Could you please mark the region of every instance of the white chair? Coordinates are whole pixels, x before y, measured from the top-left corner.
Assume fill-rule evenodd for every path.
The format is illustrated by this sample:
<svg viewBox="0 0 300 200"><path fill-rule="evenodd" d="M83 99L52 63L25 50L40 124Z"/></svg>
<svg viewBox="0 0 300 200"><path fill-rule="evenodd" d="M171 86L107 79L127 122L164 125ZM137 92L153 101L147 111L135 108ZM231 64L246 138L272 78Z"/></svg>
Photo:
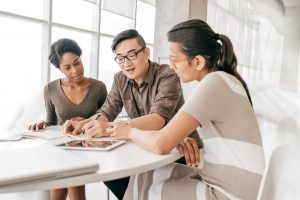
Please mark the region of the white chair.
<svg viewBox="0 0 300 200"><path fill-rule="evenodd" d="M297 138L291 143L280 146L274 150L269 163L265 171L260 188L257 200L293 200L300 199L300 138Z"/></svg>

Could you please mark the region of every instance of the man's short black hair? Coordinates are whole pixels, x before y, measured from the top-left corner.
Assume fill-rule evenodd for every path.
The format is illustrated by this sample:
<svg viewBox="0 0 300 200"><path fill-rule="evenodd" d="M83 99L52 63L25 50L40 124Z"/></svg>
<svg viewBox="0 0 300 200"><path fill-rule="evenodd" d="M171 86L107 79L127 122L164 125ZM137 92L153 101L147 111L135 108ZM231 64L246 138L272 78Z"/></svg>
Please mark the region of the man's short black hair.
<svg viewBox="0 0 300 200"><path fill-rule="evenodd" d="M146 45L145 41L141 35L134 29L130 29L121 32L117 35L115 37L113 40L111 47L112 51L115 52L116 46L121 42L125 40L130 39L136 38L140 46L145 47Z"/></svg>
<svg viewBox="0 0 300 200"><path fill-rule="evenodd" d="M70 52L80 57L82 53L82 51L81 49L75 41L70 39L64 38L62 38L55 42L51 45L50 53L48 57L49 61L57 68L59 68L59 62L64 53Z"/></svg>

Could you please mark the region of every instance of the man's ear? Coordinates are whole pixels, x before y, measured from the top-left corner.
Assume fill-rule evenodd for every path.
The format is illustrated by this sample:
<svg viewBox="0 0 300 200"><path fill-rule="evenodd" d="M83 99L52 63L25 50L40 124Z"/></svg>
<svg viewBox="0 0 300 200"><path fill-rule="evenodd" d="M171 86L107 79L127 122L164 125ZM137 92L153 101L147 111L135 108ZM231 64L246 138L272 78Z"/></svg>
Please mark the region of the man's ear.
<svg viewBox="0 0 300 200"><path fill-rule="evenodd" d="M145 54L148 59L150 58L150 50L147 46L144 51Z"/></svg>

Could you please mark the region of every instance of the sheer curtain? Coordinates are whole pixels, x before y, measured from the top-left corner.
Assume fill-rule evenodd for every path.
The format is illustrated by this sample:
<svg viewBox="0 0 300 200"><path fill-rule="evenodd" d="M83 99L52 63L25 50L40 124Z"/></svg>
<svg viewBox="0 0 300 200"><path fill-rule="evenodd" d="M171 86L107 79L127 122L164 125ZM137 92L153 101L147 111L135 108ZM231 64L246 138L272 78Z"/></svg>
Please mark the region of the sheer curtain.
<svg viewBox="0 0 300 200"><path fill-rule="evenodd" d="M279 87L280 85L280 75L282 63L281 57L283 49L283 35L276 30L270 19L259 15L251 6L250 2L243 0L210 0L208 3L208 16L207 20L208 22L216 32L227 35L232 41L238 60L238 70L250 87L253 87L259 85L269 85Z"/></svg>
<svg viewBox="0 0 300 200"><path fill-rule="evenodd" d="M287 1L280 1L270 0L266 1L246 0L209 0L207 21L217 33L228 35L233 44L238 60L238 70L247 83L252 97L254 109L257 115L263 137L266 144L271 143L272 145L266 145L266 157L268 158L275 146L283 143L294 134L298 134L300 129L300 97L299 90L300 46L300 1L289 1L290 5L286 5Z"/></svg>

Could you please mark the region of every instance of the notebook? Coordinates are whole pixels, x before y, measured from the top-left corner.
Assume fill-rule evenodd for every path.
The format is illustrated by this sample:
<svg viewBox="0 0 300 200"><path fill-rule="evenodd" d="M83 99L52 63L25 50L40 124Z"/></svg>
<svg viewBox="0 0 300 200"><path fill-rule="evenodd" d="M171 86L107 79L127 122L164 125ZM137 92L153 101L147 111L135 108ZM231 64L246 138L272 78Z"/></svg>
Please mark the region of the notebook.
<svg viewBox="0 0 300 200"><path fill-rule="evenodd" d="M79 175L87 174L96 172L99 168L98 163L71 153L65 150L49 145L45 144L37 147L27 148L23 148L7 150L0 150L1 165L0 166L0 187L6 185L19 183L24 184L27 182L47 180L52 180Z"/></svg>

